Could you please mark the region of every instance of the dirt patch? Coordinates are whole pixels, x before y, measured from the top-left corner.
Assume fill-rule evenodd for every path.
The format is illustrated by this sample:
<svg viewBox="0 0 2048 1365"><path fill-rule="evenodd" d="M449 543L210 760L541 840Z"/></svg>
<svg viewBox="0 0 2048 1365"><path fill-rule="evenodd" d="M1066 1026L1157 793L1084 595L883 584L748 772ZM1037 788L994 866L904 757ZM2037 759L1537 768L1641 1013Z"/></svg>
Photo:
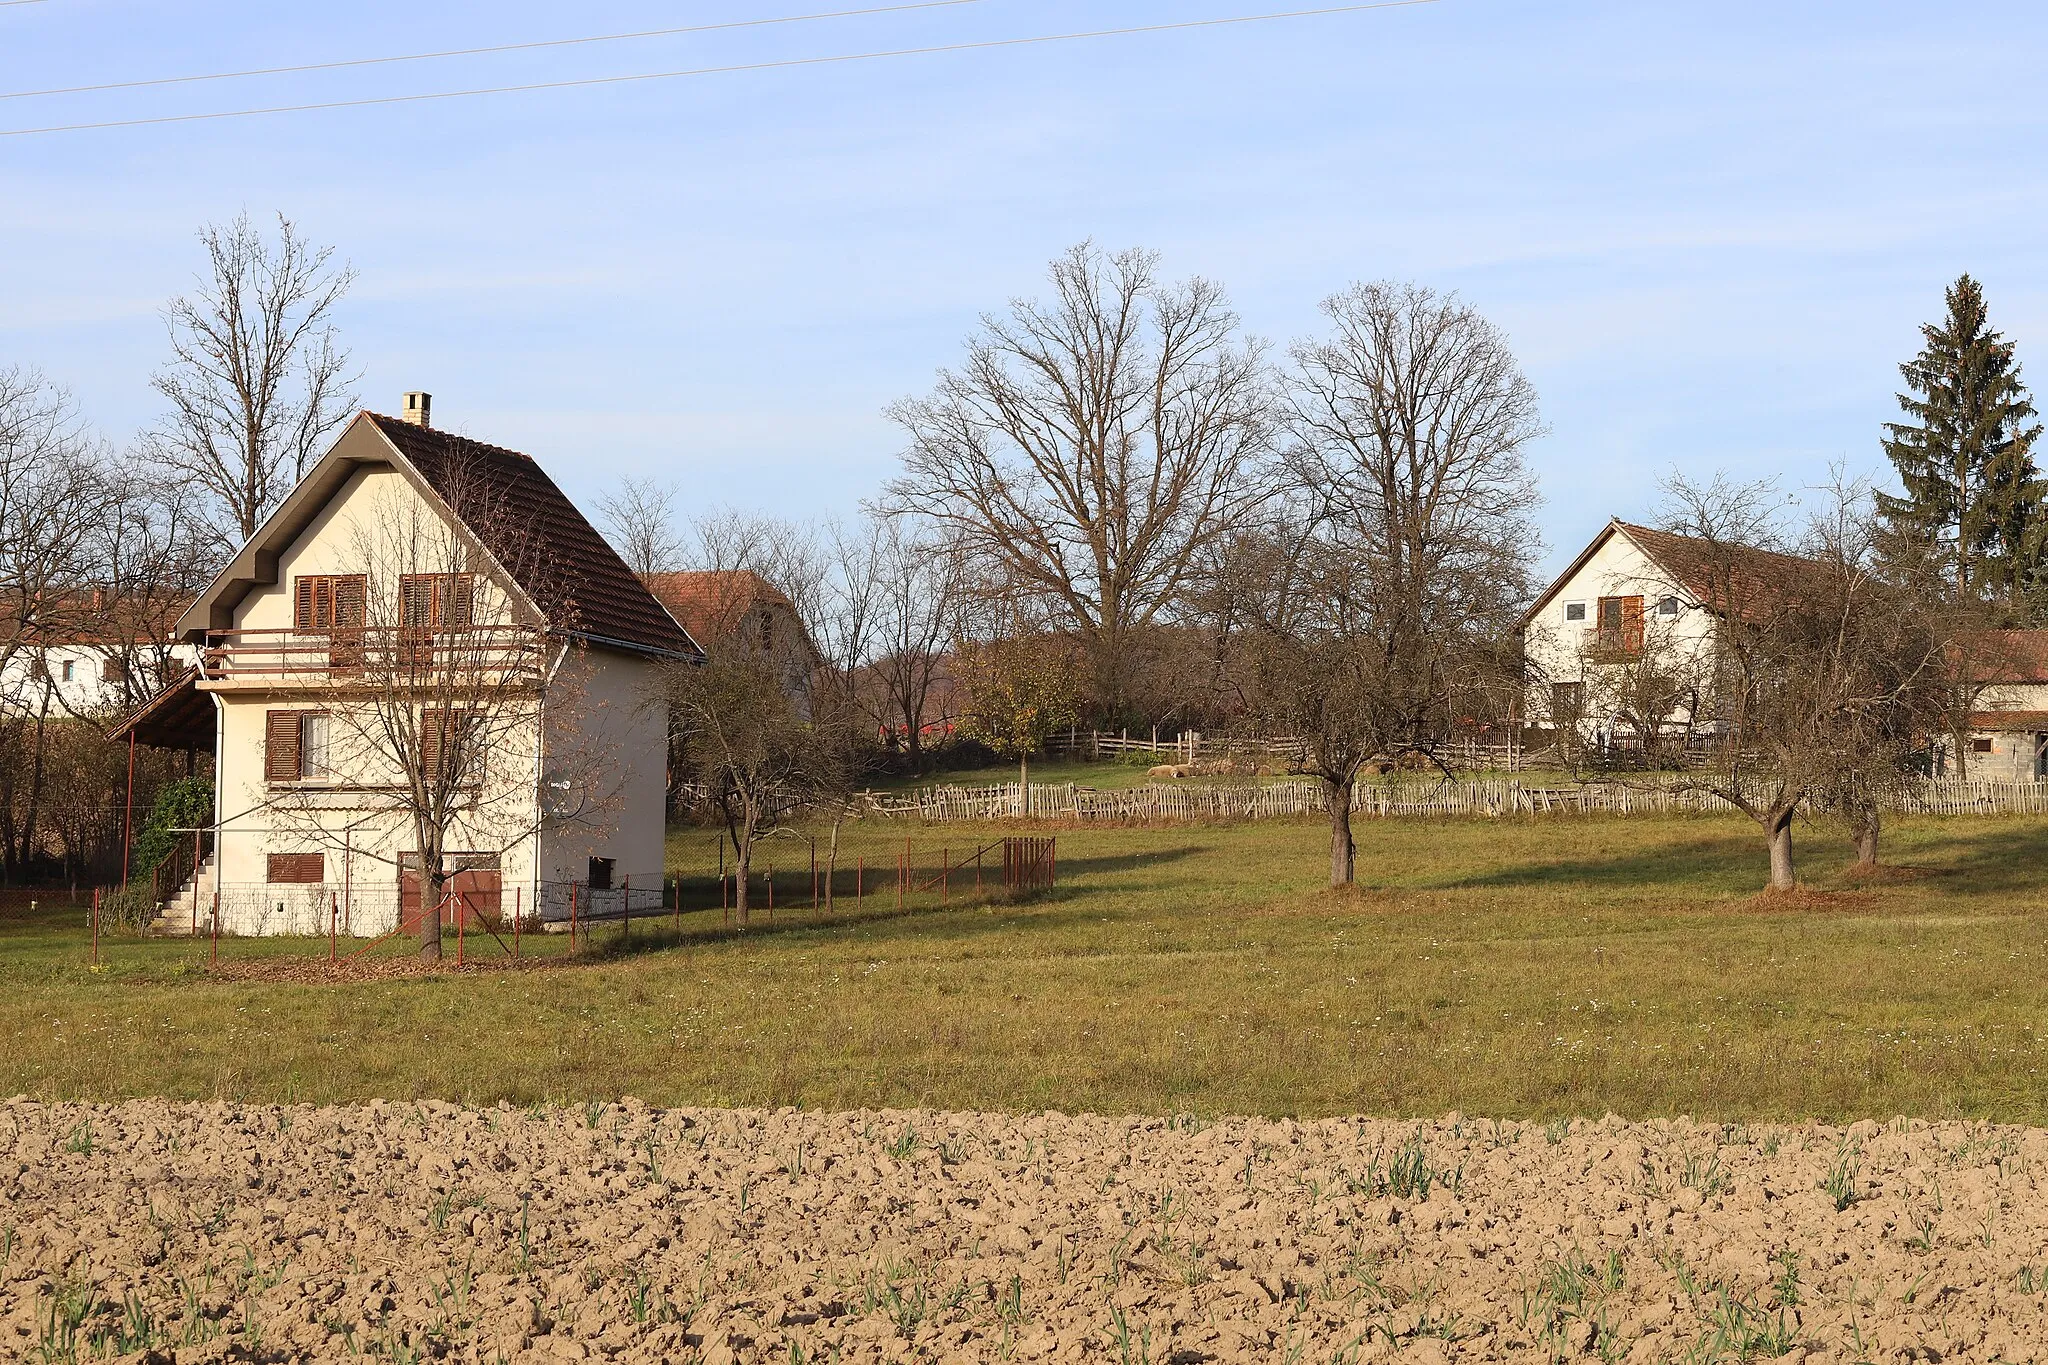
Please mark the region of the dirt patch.
<svg viewBox="0 0 2048 1365"><path fill-rule="evenodd" d="M167 1104L45 1105L18 1099L0 1106L0 1359L343 1360L794 1362L940 1360L1425 1362L1515 1360L2037 1361L2048 1338L2048 1131L1960 1124L1728 1128L1695 1124L1124 1120L1082 1116L652 1110L635 1103L532 1110L382 1103L321 1109Z"/></svg>
<svg viewBox="0 0 2048 1365"><path fill-rule="evenodd" d="M1867 891L1827 891L1801 886L1787 892L1768 888L1746 899L1745 906L1753 912L1779 913L1863 912L1874 909L1879 903L1875 894Z"/></svg>

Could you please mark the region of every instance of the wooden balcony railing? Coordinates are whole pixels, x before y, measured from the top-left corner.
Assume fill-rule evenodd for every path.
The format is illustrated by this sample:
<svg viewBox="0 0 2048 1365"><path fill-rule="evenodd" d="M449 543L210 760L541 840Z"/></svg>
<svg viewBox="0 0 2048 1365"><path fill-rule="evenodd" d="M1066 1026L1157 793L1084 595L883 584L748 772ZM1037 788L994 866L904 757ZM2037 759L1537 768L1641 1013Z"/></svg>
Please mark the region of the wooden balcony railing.
<svg viewBox="0 0 2048 1365"><path fill-rule="evenodd" d="M538 678L544 661L541 633L524 628L483 626L439 628L401 627L359 627L327 633L273 628L208 632L200 663L203 681L222 682L384 685L394 681L428 684L438 681L515 681Z"/></svg>

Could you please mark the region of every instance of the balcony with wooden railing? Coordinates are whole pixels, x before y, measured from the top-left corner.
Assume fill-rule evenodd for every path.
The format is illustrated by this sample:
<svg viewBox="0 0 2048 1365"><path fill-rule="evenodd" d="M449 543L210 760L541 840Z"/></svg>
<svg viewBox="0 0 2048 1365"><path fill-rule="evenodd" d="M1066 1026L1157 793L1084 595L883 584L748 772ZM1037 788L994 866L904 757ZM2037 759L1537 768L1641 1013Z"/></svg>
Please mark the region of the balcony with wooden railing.
<svg viewBox="0 0 2048 1365"><path fill-rule="evenodd" d="M285 628L209 631L200 660L202 684L259 687L299 686L319 688L499 684L539 681L543 666L543 637L537 630L503 626L468 626L433 628L411 626L370 626L323 632Z"/></svg>

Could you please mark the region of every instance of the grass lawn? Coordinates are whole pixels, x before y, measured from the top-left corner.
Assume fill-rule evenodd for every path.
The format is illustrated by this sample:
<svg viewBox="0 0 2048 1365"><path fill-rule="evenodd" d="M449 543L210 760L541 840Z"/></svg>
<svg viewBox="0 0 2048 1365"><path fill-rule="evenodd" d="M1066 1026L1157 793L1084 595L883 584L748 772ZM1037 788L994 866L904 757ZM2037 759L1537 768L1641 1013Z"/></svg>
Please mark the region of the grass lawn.
<svg viewBox="0 0 2048 1365"><path fill-rule="evenodd" d="M1100 789L1124 788L1149 782L1148 769L1173 762L1172 754L1162 754L1153 762L1092 761L1076 758L1054 757L1034 760L1029 768L1030 780L1034 783L1073 784ZM935 785L974 786L1013 784L1018 780L1018 767L1014 762L982 767L946 770L920 775L897 775L877 779L869 785L880 791L904 791Z"/></svg>
<svg viewBox="0 0 2048 1365"><path fill-rule="evenodd" d="M782 907L742 937L725 932L715 907L622 940L610 926L575 960L558 937L541 946L558 960L543 970L336 983L227 982L208 977L205 944L110 939L105 971L91 973L77 912L0 922L0 1094L105 1098L145 1094L260 1101L429 1096L481 1102L633 1095L658 1103L1294 1114L1690 1115L1735 1120L1914 1115L2048 1122L2042 1022L2048 1002L2048 932L2041 915L2048 821L1919 819L1889 832L1888 854L1916 875L1861 888L1840 881L1843 841L1803 830L1807 892L1785 903L1758 900L1763 848L1752 828L1734 817L1359 822L1361 890L1335 895L1317 884L1327 835L1317 823L1059 830L1060 889L1039 902L939 904L927 893L899 914L889 893L827 918L787 907L808 889L807 853L779 839ZM927 860L1001 831L982 826L923 827L849 825L845 858L888 867L905 832ZM671 870L698 876L714 865L710 834L684 830L671 840ZM310 944L255 941L223 944L224 958L311 953Z"/></svg>

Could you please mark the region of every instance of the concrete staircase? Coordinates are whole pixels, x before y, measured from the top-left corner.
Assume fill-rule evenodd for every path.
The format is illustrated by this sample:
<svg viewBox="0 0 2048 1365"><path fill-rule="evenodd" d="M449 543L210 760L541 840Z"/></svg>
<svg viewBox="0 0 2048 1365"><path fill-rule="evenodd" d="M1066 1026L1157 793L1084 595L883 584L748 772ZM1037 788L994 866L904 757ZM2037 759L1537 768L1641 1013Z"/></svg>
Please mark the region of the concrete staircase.
<svg viewBox="0 0 2048 1365"><path fill-rule="evenodd" d="M214 859L210 854L190 879L176 890L160 907L156 916L151 922L149 932L157 936L192 936L196 922L198 932L203 934L209 931L211 907L210 897L205 896L201 889L211 885Z"/></svg>

